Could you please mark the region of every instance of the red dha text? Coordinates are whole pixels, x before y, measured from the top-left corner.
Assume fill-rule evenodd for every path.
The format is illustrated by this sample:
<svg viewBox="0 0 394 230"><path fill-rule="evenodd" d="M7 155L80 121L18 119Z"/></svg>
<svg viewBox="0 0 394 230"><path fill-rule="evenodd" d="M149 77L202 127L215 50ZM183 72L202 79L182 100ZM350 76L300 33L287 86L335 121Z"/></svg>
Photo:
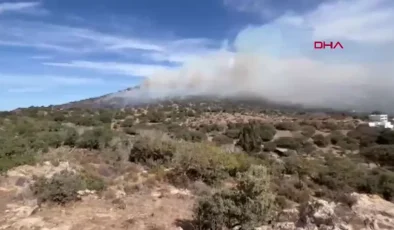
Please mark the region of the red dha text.
<svg viewBox="0 0 394 230"><path fill-rule="evenodd" d="M326 49L326 47L330 47L330 49L338 49L336 48L344 49L343 45L338 41L336 43L332 42L319 41L315 41L314 44L314 49Z"/></svg>

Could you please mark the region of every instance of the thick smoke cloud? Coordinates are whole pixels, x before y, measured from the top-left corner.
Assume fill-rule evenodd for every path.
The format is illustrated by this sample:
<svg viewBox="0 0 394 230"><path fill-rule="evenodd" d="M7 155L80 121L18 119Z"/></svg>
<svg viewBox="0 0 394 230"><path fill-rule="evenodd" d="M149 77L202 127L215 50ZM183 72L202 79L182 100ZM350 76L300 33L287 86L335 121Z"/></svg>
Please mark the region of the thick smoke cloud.
<svg viewBox="0 0 394 230"><path fill-rule="evenodd" d="M300 103L309 106L328 107L342 109L370 110L377 109L388 111L394 111L394 96L392 92L394 88L394 48L386 48L394 44L393 40L386 39L383 44L376 40L371 41L362 41L353 35L354 39L345 36L346 30L341 34L336 31L332 37L342 37L341 43L345 46L345 50L313 50L313 40L321 38L331 38L329 34L317 35L312 32L317 31L322 34L321 28L306 22L309 15L296 17L285 16L269 24L251 28L247 28L240 32L233 43L235 51L231 52L224 50L219 51L215 54L197 59L184 64L181 68L172 70L164 71L148 77L138 90L129 91L121 93L115 96L133 100L161 99L166 97L199 95L230 96L249 94L275 101L283 102ZM359 19L357 13L362 13L367 19L369 14L378 16L379 10L369 12L365 7L372 7L363 0L359 6L360 12L352 12L355 20ZM394 18L386 14L381 14L380 19L380 31L390 24L387 20ZM368 36L368 29L364 30L365 35L362 34L362 28L354 23L358 30L353 32L360 36ZM321 7L310 14L316 14L318 10L323 10L327 8ZM351 22L349 18L342 23L348 23L351 27ZM326 17L334 18L331 14ZM332 10L335 5L330 5Z"/></svg>

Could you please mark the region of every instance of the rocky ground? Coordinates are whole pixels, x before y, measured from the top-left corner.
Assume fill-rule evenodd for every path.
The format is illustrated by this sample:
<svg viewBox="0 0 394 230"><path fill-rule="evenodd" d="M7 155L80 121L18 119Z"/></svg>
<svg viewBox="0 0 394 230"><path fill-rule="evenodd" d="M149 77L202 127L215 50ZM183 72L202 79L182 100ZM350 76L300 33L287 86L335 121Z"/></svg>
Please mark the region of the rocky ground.
<svg viewBox="0 0 394 230"><path fill-rule="evenodd" d="M79 166L65 162L61 162L55 167L49 161L43 164L35 166L21 166L8 171L1 181L0 212L0 229L6 230L17 229L67 230L98 229L137 229L146 230L160 229L167 230L194 229L189 221L192 217L192 209L194 201L194 197L190 191L178 189L165 183L155 183L148 186L141 182L140 186L135 186L133 191L125 188L123 178L117 178L115 183L103 194L98 194L94 191L80 191L81 200L64 206L46 205L38 205L36 200L30 195L29 186L36 177L43 176L50 177L56 173L65 170L77 170ZM307 203L290 209L283 210L277 217L277 222L270 226L263 226L257 229L264 230L380 230L394 229L394 204L374 195L369 195L353 193L354 203L351 207L345 205L314 198Z"/></svg>

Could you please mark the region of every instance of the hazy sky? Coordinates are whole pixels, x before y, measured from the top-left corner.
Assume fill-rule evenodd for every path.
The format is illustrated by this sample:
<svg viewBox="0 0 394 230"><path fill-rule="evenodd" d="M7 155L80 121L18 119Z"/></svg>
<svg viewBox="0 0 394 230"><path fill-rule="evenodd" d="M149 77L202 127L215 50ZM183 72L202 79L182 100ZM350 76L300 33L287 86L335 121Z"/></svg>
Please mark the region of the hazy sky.
<svg viewBox="0 0 394 230"><path fill-rule="evenodd" d="M33 105L45 105L62 103L112 92L141 83L146 78L150 78L151 92L174 93L195 91L201 93L232 93L236 91L251 91L267 97L306 103L336 106L377 104L394 106L394 95L392 91L394 84L394 0L302 0L298 1L280 0L171 0L164 1L150 0L119 0L115 1L97 0L46 0L29 2L0 0L0 110ZM315 40L341 42L345 49L328 50L313 50L313 44Z"/></svg>

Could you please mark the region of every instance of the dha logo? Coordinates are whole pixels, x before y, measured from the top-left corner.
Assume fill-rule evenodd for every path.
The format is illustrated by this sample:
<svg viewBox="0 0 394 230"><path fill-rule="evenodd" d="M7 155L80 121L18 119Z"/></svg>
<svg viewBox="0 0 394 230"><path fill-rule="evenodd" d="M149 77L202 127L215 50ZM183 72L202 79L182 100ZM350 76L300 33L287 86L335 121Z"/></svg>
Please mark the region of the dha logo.
<svg viewBox="0 0 394 230"><path fill-rule="evenodd" d="M330 47L330 49L338 49L336 48L344 49L343 45L338 41L336 43L332 42L333 41L326 43L328 42L322 41L315 41L314 44L314 49L326 49L326 47Z"/></svg>

